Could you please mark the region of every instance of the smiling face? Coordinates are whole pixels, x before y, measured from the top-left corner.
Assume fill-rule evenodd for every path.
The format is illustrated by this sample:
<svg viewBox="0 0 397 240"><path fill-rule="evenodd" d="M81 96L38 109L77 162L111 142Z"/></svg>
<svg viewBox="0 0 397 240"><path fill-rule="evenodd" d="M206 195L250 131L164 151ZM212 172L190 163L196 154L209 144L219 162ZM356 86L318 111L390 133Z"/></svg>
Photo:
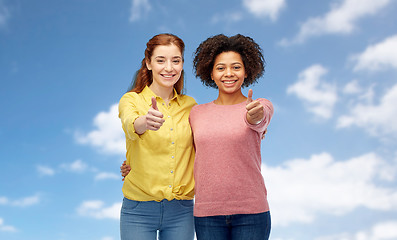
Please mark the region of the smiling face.
<svg viewBox="0 0 397 240"><path fill-rule="evenodd" d="M214 66L211 74L211 78L213 79L217 86L220 94L228 94L241 93L241 87L246 77L245 69L244 64L240 55L240 54L231 51L227 52L224 52L218 55L215 59Z"/></svg>
<svg viewBox="0 0 397 240"><path fill-rule="evenodd" d="M152 71L153 81L151 85L152 88L161 89L167 88L165 89L173 88L175 83L180 79L181 73L183 69L183 60L181 52L179 48L172 44L170 45L161 45L156 47L153 52L153 53L149 63L147 60L146 64L147 68Z"/></svg>

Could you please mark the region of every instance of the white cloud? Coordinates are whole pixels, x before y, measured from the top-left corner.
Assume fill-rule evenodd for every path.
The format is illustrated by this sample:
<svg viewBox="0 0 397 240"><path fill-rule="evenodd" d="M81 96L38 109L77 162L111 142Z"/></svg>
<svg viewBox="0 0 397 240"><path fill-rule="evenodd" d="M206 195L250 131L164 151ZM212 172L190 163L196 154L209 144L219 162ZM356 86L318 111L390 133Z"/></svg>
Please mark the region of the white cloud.
<svg viewBox="0 0 397 240"><path fill-rule="evenodd" d="M7 7L2 0L0 0L0 29L5 27L7 24L8 20L10 17L10 13Z"/></svg>
<svg viewBox="0 0 397 240"><path fill-rule="evenodd" d="M139 20L142 16L146 14L151 10L151 6L149 2L149 0L132 0L131 12L130 16L129 21L132 22Z"/></svg>
<svg viewBox="0 0 397 240"><path fill-rule="evenodd" d="M216 24L220 22L226 22L231 23L241 21L243 17L241 13L239 12L227 12L223 14L217 14L212 17L211 22L212 24Z"/></svg>
<svg viewBox="0 0 397 240"><path fill-rule="evenodd" d="M62 164L61 167L62 168L66 170L71 172L82 173L86 171L88 167L88 165L84 162L81 160L79 159L69 164Z"/></svg>
<svg viewBox="0 0 397 240"><path fill-rule="evenodd" d="M14 200L10 200L6 197L0 197L0 205L6 205L20 207L26 207L38 204L40 201L41 200L39 195L37 193L36 195L23 198Z"/></svg>
<svg viewBox="0 0 397 240"><path fill-rule="evenodd" d="M112 237L104 237L100 240L114 240L114 238Z"/></svg>
<svg viewBox="0 0 397 240"><path fill-rule="evenodd" d="M362 90L357 80L354 80L346 84L344 88L343 87L343 92L346 94L357 94L361 92L362 92Z"/></svg>
<svg viewBox="0 0 397 240"><path fill-rule="evenodd" d="M292 40L284 39L279 43L282 45L286 45L302 43L312 36L316 36L328 34L348 34L355 30L357 21L360 19L370 15L374 15L389 4L392 0L380 0L376 1L370 0L344 0L336 2L331 6L331 10L323 16L311 18L302 24L299 32Z"/></svg>
<svg viewBox="0 0 397 240"><path fill-rule="evenodd" d="M0 205L6 205L8 203L8 199L5 197L0 197Z"/></svg>
<svg viewBox="0 0 397 240"><path fill-rule="evenodd" d="M391 221L387 222L382 222L372 227L371 229L367 230L360 231L354 234L348 233L335 234L335 235L317 238L314 240L393 240L397 239L397 222L395 221Z"/></svg>
<svg viewBox="0 0 397 240"><path fill-rule="evenodd" d="M277 20L278 16L280 12L286 5L286 1L284 0L243 0L243 5L247 10L255 15L255 16L260 17L267 17L271 19L273 21Z"/></svg>
<svg viewBox="0 0 397 240"><path fill-rule="evenodd" d="M337 161L328 153L314 154L308 159L293 159L284 163L283 165L275 167L270 167L263 165L263 175L265 179L268 190L268 196L272 214L272 224L279 225L288 225L294 222L312 223L319 215L344 215L359 207L363 207L374 210L385 211L397 211L397 189L384 187L378 183L393 182L396 176L396 166L389 165L382 159L374 153L370 153L343 161Z"/></svg>
<svg viewBox="0 0 397 240"><path fill-rule="evenodd" d="M114 173L104 172L100 172L102 173L98 173L95 177L95 180L101 180L112 179L119 180L121 179L121 175L118 175Z"/></svg>
<svg viewBox="0 0 397 240"><path fill-rule="evenodd" d="M295 84L291 85L287 88L287 94L294 94L300 99L304 102L308 110L313 113L317 116L326 119L330 118L332 116L333 108L337 100L336 87L322 80L322 77L327 73L327 69L320 65L312 65L300 73L299 72L298 80Z"/></svg>
<svg viewBox="0 0 397 240"><path fill-rule="evenodd" d="M97 128L87 134L82 134L78 132L75 133L75 137L78 143L83 144L88 144L93 146L99 149L104 152L114 154L125 154L125 136L122 128L120 119L118 117L118 104L113 104L110 108L108 112L101 112L96 115L94 119L94 126Z"/></svg>
<svg viewBox="0 0 397 240"><path fill-rule="evenodd" d="M18 230L14 227L9 225L5 225L4 222L4 221L1 217L0 219L0 232L15 232Z"/></svg>
<svg viewBox="0 0 397 240"><path fill-rule="evenodd" d="M388 137L397 136L397 110L396 106L397 98L397 84L390 89L386 92L384 96L380 99L379 104L367 103L357 103L351 108L349 113L338 118L337 127L340 128L344 128L348 127L355 126L362 128L366 131L373 136L382 137Z"/></svg>
<svg viewBox="0 0 397 240"><path fill-rule="evenodd" d="M116 203L109 207L104 207L104 203L102 201L96 200L92 200L94 201L86 201L81 204L78 208L77 211L79 215L84 216L90 217L98 219L103 219L107 218L114 219L118 220L120 216L120 213L122 202Z"/></svg>
<svg viewBox="0 0 397 240"><path fill-rule="evenodd" d="M39 175L44 176L52 176L56 173L55 172L52 168L45 166L43 166L39 165L38 167L37 165L37 170L39 173Z"/></svg>
<svg viewBox="0 0 397 240"><path fill-rule="evenodd" d="M357 62L354 68L355 71L365 70L366 71L378 71L383 69L392 68L397 69L397 35L394 35L377 44L369 46L363 53L353 56L352 60Z"/></svg>

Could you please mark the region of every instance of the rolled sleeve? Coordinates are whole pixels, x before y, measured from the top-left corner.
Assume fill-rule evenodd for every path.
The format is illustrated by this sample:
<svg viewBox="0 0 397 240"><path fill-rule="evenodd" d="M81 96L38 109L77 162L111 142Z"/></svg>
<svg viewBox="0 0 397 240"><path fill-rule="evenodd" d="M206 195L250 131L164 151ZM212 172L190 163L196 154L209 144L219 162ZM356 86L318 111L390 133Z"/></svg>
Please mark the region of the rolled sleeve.
<svg viewBox="0 0 397 240"><path fill-rule="evenodd" d="M130 139L131 140L136 140L140 138L140 135L135 132L134 122L140 115L138 110L134 102L136 102L136 98L139 95L133 94L129 95L124 95L121 99L119 103L119 118L121 119L122 127L125 133L126 137Z"/></svg>

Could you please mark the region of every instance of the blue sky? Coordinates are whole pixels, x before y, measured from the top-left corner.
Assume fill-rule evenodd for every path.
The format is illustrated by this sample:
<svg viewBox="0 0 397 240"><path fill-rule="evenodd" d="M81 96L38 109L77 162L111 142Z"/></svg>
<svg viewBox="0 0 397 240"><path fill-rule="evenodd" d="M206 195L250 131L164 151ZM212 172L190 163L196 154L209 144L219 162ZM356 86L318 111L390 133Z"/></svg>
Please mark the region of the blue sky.
<svg viewBox="0 0 397 240"><path fill-rule="evenodd" d="M374 240L397 239L397 63L397 2L392 0L336 0L322 1L258 0L198 1L176 0L127 0L123 1L63 0L50 1L0 0L0 160L0 239L15 240L25 239L40 240L114 240L119 239L119 213L122 197L119 169L125 154L124 137L117 114L117 103L128 87L140 63L147 40L158 33L171 32L181 37L186 43L185 62L186 93L200 104L216 99L217 91L202 86L192 73L193 52L200 42L215 34L233 35L239 33L250 36L262 47L267 64L264 76L253 86L254 98L264 97L272 101L275 107L275 114L262 145L263 174L267 185L273 224L271 240Z"/></svg>

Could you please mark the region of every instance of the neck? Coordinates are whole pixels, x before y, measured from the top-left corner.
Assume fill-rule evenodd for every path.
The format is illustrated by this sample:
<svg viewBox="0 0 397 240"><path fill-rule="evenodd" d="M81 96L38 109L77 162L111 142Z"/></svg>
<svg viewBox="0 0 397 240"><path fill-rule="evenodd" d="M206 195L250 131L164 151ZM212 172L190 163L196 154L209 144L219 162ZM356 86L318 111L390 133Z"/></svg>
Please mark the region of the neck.
<svg viewBox="0 0 397 240"><path fill-rule="evenodd" d="M149 87L155 94L163 99L166 103L167 104L169 103L170 99L172 99L174 94L173 87L168 88L159 86L152 84Z"/></svg>
<svg viewBox="0 0 397 240"><path fill-rule="evenodd" d="M214 102L215 104L220 105L232 105L240 103L246 101L246 97L243 95L241 91L238 92L230 94L224 93L219 92L218 97Z"/></svg>

